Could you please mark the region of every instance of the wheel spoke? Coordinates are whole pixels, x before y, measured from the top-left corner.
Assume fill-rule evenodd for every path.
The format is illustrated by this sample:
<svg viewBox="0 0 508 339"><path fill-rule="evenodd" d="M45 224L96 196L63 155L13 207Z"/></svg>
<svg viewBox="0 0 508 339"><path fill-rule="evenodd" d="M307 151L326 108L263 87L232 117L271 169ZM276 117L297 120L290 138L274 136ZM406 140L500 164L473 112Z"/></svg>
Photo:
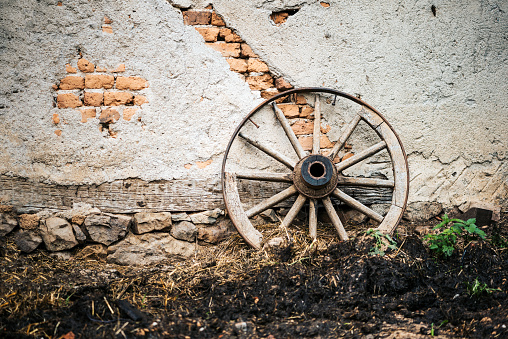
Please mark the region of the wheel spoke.
<svg viewBox="0 0 508 339"><path fill-rule="evenodd" d="M348 236L333 205L329 196L326 197L322 199L323 203L328 215L330 218L337 231L341 240L348 240Z"/></svg>
<svg viewBox="0 0 508 339"><path fill-rule="evenodd" d="M282 226L284 226L288 227L292 222L295 218L303 206L307 198L302 194L300 194L291 208L288 213L285 217L282 222Z"/></svg>
<svg viewBox="0 0 508 339"><path fill-rule="evenodd" d="M374 178L370 178L352 177L338 176L338 185L358 186L363 187L376 187L393 188L395 185L393 180L378 179Z"/></svg>
<svg viewBox="0 0 508 339"><path fill-rule="evenodd" d="M251 144L276 160L282 163L291 169L293 169L296 164L295 162L284 155L273 149L271 147L259 142L252 139L246 135L242 133L239 133L240 138L241 137Z"/></svg>
<svg viewBox="0 0 508 339"><path fill-rule="evenodd" d="M288 188L280 192L258 204L249 209L246 213L247 217L251 217L265 210L294 195L298 193L294 185L293 185Z"/></svg>
<svg viewBox="0 0 508 339"><path fill-rule="evenodd" d="M259 173L255 172L257 173L236 173L237 178L253 180L265 181L276 182L287 182L291 183L292 182L291 178L291 174L283 173Z"/></svg>
<svg viewBox="0 0 508 339"><path fill-rule="evenodd" d="M336 188L332 193L332 195L345 203L351 207L357 210L366 215L372 219L380 223L383 219L383 217L376 212L369 208L350 196L340 190Z"/></svg>
<svg viewBox="0 0 508 339"><path fill-rule="evenodd" d="M340 150L341 150L345 143L352 133L358 124L361 119L361 116L357 114L349 124L348 124L336 143L328 155L329 158L333 161L337 155Z"/></svg>
<svg viewBox="0 0 508 339"><path fill-rule="evenodd" d="M337 169L339 172L373 155L386 148L387 146L385 142L386 141L380 141L380 142L351 157L337 164Z"/></svg>
<svg viewBox="0 0 508 339"><path fill-rule="evenodd" d="M309 230L310 236L312 239L316 239L317 235L317 201L314 199L310 199L309 214Z"/></svg>
<svg viewBox="0 0 508 339"><path fill-rule="evenodd" d="M300 159L306 156L306 153L297 138L282 111L276 104L274 101L272 104L273 109L285 132L293 147L297 154Z"/></svg>
<svg viewBox="0 0 508 339"><path fill-rule="evenodd" d="M320 104L319 95L316 95L315 99L314 116L313 140L312 154L319 154L320 148L320 134L321 119Z"/></svg>

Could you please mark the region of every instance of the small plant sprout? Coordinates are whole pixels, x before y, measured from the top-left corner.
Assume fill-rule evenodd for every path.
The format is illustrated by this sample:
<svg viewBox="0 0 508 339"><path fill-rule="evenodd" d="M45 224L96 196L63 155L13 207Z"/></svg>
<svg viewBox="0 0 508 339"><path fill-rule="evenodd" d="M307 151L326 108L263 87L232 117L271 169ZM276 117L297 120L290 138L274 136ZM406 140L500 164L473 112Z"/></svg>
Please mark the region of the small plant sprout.
<svg viewBox="0 0 508 339"><path fill-rule="evenodd" d="M428 234L423 238L428 241L430 249L434 251L438 254L447 257L451 256L453 253L459 237L462 237L466 240L470 240L478 237L485 240L485 232L478 228L475 223L477 219L470 219L466 221L459 219L451 219L445 214L441 222L432 229L435 230L443 230L437 234ZM453 224L452 225L448 227L449 224Z"/></svg>
<svg viewBox="0 0 508 339"><path fill-rule="evenodd" d="M397 248L396 245L397 244L388 234L384 234L378 230L374 229L370 229L366 231L366 235L369 235L374 238L376 242L369 252L370 255L377 255L384 256L385 252L384 252L383 248L387 248L395 250Z"/></svg>
<svg viewBox="0 0 508 339"><path fill-rule="evenodd" d="M468 293L472 296L474 296L478 297L484 294L490 294L496 291L501 291L501 289L497 288L489 288L487 284L480 282L477 277L473 283L466 282L467 288Z"/></svg>

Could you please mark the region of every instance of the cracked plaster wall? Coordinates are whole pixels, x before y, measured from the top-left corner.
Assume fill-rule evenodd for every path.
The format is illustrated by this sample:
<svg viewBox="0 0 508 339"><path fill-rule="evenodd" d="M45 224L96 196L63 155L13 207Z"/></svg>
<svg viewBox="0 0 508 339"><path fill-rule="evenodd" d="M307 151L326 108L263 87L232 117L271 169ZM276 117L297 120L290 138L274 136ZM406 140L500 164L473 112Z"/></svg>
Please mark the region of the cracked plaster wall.
<svg viewBox="0 0 508 339"><path fill-rule="evenodd" d="M220 54L205 46L203 39L192 27L184 26L178 7L204 8L211 2L182 0L116 1L64 1L61 7L54 1L23 1L1 2L0 85L0 174L22 176L34 180L66 184L77 183L99 183L130 177L152 180L179 178L208 178L218 180L222 153L235 126L261 99L230 68ZM284 77L296 87L313 86L329 87L359 95L383 114L399 133L408 154L411 178L410 201L436 201L458 206L469 199L507 204L507 180L508 108L506 102L508 68L507 63L508 7L506 2L418 1L413 2L329 1L330 7L323 7L319 1L229 1L215 0L214 8L269 66L273 73ZM62 136L54 135L51 86L65 75L65 63L76 64L79 50L89 61L112 68L121 63L126 64L126 74L146 78L150 85L140 121L119 121L114 127L118 132L118 138L106 137L96 124L82 124L76 109L60 110ZM300 8L279 27L269 20L271 12L289 9ZM112 19L112 35L101 31L104 15ZM430 9L436 5L436 16Z"/></svg>

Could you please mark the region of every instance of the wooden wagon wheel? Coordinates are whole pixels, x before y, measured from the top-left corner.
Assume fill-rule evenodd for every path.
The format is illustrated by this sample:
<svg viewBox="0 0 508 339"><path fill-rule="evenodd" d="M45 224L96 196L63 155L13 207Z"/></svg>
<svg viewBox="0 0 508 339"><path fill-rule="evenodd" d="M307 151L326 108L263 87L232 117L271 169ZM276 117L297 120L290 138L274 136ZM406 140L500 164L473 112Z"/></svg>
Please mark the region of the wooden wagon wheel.
<svg viewBox="0 0 508 339"><path fill-rule="evenodd" d="M282 222L284 226L289 226L307 201L309 202L309 230L311 238L316 238L318 201L321 201L341 240L348 240L348 235L332 202L331 197L360 212L378 223L378 229L385 233L392 233L398 225L406 206L409 182L407 158L400 140L394 130L382 115L372 107L358 98L336 90L324 88L302 88L283 92L263 102L248 114L236 129L226 149L222 167L221 179L224 199L229 216L240 234L250 245L257 249L261 248L263 236L248 219L295 196L295 200ZM314 110L314 122L312 130L312 148L310 154L305 151L291 126L290 122L277 102L297 97L310 99L308 107ZM328 111L336 111L335 105L338 98L346 103L346 107L353 105L358 107L353 117L343 125L332 148L325 153L321 148L323 113L325 107L329 121L335 119ZM240 197L238 188L239 182L247 180L273 182L269 185L286 183L287 188L280 188L279 192L245 209ZM382 215L345 192L347 186L378 188L388 188L391 192L391 203L387 212ZM349 176L342 173L351 167L365 164L371 158L379 155L385 148L390 156L384 155L391 167L391 178L356 176ZM355 154L337 161L337 156L360 123L372 132L379 141ZM276 164L256 167L256 163L268 160ZM232 161L232 150L235 146L238 156ZM246 152L258 152L248 157ZM298 113L302 108L294 104ZM267 127L259 126L266 122ZM288 145L282 148L283 141ZM254 134L262 134L255 138ZM278 132L281 136L276 139Z"/></svg>

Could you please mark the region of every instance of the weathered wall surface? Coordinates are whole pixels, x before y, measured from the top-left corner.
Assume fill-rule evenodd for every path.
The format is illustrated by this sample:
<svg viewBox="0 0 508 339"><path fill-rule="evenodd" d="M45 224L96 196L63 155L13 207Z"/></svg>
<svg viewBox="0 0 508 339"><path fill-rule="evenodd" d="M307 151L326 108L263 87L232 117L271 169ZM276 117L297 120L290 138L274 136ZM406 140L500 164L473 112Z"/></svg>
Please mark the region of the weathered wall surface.
<svg viewBox="0 0 508 339"><path fill-rule="evenodd" d="M184 25L180 8L205 9L210 1L160 0L138 1L26 1L2 1L0 65L0 172L4 183L3 198L7 202L15 200L15 192L6 190L10 179L21 177L33 182L67 185L106 185L117 180L180 180L185 186L195 179L213 186L219 181L221 157L231 134L238 123L262 99L242 78L230 70L230 66L220 53L208 47L202 37L193 27ZM507 205L507 180L508 108L506 102L508 7L505 2L480 1L466 4L460 1L408 3L397 1L379 3L335 1L216 1L214 8L268 66L273 74L284 77L296 87L313 86L331 87L356 95L375 107L390 121L400 136L408 153L411 178L410 202L436 201L452 207L474 199ZM277 26L269 19L273 11L300 9ZM112 85L88 85L86 78L92 76L116 77ZM119 84L119 76L127 81L147 81L140 86ZM70 87L62 87L62 79L70 75L84 78L70 80ZM93 64L91 70L77 64L81 58ZM63 98L72 99L70 104L64 104ZM67 63L76 73L66 71ZM135 102L136 95L147 100Z"/></svg>

